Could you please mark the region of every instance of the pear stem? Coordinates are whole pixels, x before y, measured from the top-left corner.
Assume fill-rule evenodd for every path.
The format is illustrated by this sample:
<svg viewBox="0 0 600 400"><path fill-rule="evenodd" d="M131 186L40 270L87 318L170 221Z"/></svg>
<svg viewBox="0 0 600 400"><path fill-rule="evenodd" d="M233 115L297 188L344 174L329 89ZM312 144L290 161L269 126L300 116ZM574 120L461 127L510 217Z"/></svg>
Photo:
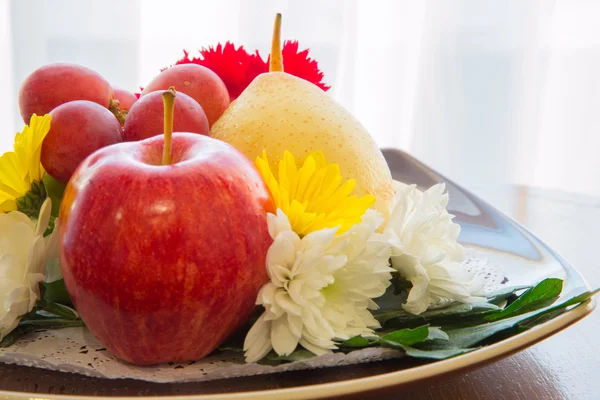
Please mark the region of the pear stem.
<svg viewBox="0 0 600 400"><path fill-rule="evenodd" d="M282 17L281 13L277 13L275 19L273 33L271 50L270 59L269 72L284 72L283 65L281 45L281 29Z"/></svg>
<svg viewBox="0 0 600 400"><path fill-rule="evenodd" d="M162 95L163 99L164 109L164 145L163 150L162 165L170 165L172 156L172 143L173 123L173 119L175 102L176 92L174 87L170 87L167 91L164 91Z"/></svg>

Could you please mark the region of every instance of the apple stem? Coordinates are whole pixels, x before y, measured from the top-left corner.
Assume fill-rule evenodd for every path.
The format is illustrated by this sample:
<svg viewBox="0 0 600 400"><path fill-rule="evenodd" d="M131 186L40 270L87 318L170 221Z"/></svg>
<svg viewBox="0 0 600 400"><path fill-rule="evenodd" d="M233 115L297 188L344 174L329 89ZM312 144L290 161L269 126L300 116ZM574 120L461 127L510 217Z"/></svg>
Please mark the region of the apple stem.
<svg viewBox="0 0 600 400"><path fill-rule="evenodd" d="M271 50L270 59L269 72L284 72L283 65L281 43L281 29L282 17L281 13L277 13L275 19L273 33Z"/></svg>
<svg viewBox="0 0 600 400"><path fill-rule="evenodd" d="M162 95L163 99L164 109L164 142L162 162L163 165L171 165L172 149L173 118L175 102L176 92L174 87L170 87L167 91L164 91Z"/></svg>

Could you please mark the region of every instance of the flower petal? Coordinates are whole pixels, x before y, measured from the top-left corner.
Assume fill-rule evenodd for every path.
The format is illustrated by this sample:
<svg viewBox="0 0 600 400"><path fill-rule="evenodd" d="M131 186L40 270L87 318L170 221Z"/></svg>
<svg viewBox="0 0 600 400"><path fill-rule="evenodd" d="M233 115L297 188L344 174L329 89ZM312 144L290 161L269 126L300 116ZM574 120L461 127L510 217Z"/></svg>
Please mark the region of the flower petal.
<svg viewBox="0 0 600 400"><path fill-rule="evenodd" d="M265 321L263 313L251 328L247 334L244 343L245 358L246 362L254 362L258 361L268 354L272 348L269 335L271 325L271 321Z"/></svg>
<svg viewBox="0 0 600 400"><path fill-rule="evenodd" d="M291 354L297 347L300 336L297 336L290 328L287 318L280 318L272 322L271 339L272 346L274 350L278 355L282 356Z"/></svg>

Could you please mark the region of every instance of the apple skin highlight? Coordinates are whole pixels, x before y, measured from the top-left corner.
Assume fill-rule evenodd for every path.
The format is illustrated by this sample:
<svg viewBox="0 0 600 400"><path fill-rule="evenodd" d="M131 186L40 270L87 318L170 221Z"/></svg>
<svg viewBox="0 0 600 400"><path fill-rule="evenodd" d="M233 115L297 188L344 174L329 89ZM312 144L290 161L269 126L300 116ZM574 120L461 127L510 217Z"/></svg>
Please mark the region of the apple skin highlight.
<svg viewBox="0 0 600 400"><path fill-rule="evenodd" d="M266 214L274 211L273 203L258 172L248 159L228 144L205 136L188 133L174 133L172 141L172 165L161 165L164 137L158 136L140 142L122 143L99 150L86 159L79 167L68 184L60 210L60 244L61 266L68 292L86 325L111 353L124 360L139 365L198 360L211 352L247 320L254 308L258 291L268 280L265 259L272 240L268 232Z"/></svg>

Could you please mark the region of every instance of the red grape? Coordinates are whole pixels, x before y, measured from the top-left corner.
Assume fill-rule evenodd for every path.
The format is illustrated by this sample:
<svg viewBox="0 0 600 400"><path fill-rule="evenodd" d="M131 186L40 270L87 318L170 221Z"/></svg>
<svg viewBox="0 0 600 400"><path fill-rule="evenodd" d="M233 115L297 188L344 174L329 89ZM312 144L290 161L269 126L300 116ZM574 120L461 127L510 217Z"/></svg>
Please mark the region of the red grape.
<svg viewBox="0 0 600 400"><path fill-rule="evenodd" d="M43 141L41 155L41 163L48 173L57 180L66 184L80 163L88 156L99 149L122 141L121 134L121 127L115 116L107 109L93 102L84 100L77 100L60 105L49 113L52 117L50 130Z"/></svg>
<svg viewBox="0 0 600 400"><path fill-rule="evenodd" d="M41 67L28 76L22 84L19 91L19 108L24 122L28 124L32 114L42 115L47 114L58 106L73 100L88 100L107 108L110 102L112 90L108 82L101 75L90 69L79 65L58 63Z"/></svg>
<svg viewBox="0 0 600 400"><path fill-rule="evenodd" d="M205 67L195 64L181 64L166 69L153 79L144 89L142 93L142 98L149 93L159 90L166 90L173 85L178 93L184 93L190 96L200 104L205 112L210 126L220 117L229 105L230 101L228 90L220 77L211 70Z"/></svg>
<svg viewBox="0 0 600 400"><path fill-rule="evenodd" d="M126 90L112 86L113 95L113 99L119 101L119 109L123 111L127 111L131 109L132 105L137 101L137 97L132 93Z"/></svg>
<svg viewBox="0 0 600 400"><path fill-rule="evenodd" d="M162 95L163 91L157 91L141 97L130 109L124 124L123 137L124 141L134 141L146 139L163 133L164 129L164 111ZM208 135L209 131L209 126L206 114L201 106L191 97L183 93L177 93L175 100L175 104L173 122L173 132L188 132Z"/></svg>

